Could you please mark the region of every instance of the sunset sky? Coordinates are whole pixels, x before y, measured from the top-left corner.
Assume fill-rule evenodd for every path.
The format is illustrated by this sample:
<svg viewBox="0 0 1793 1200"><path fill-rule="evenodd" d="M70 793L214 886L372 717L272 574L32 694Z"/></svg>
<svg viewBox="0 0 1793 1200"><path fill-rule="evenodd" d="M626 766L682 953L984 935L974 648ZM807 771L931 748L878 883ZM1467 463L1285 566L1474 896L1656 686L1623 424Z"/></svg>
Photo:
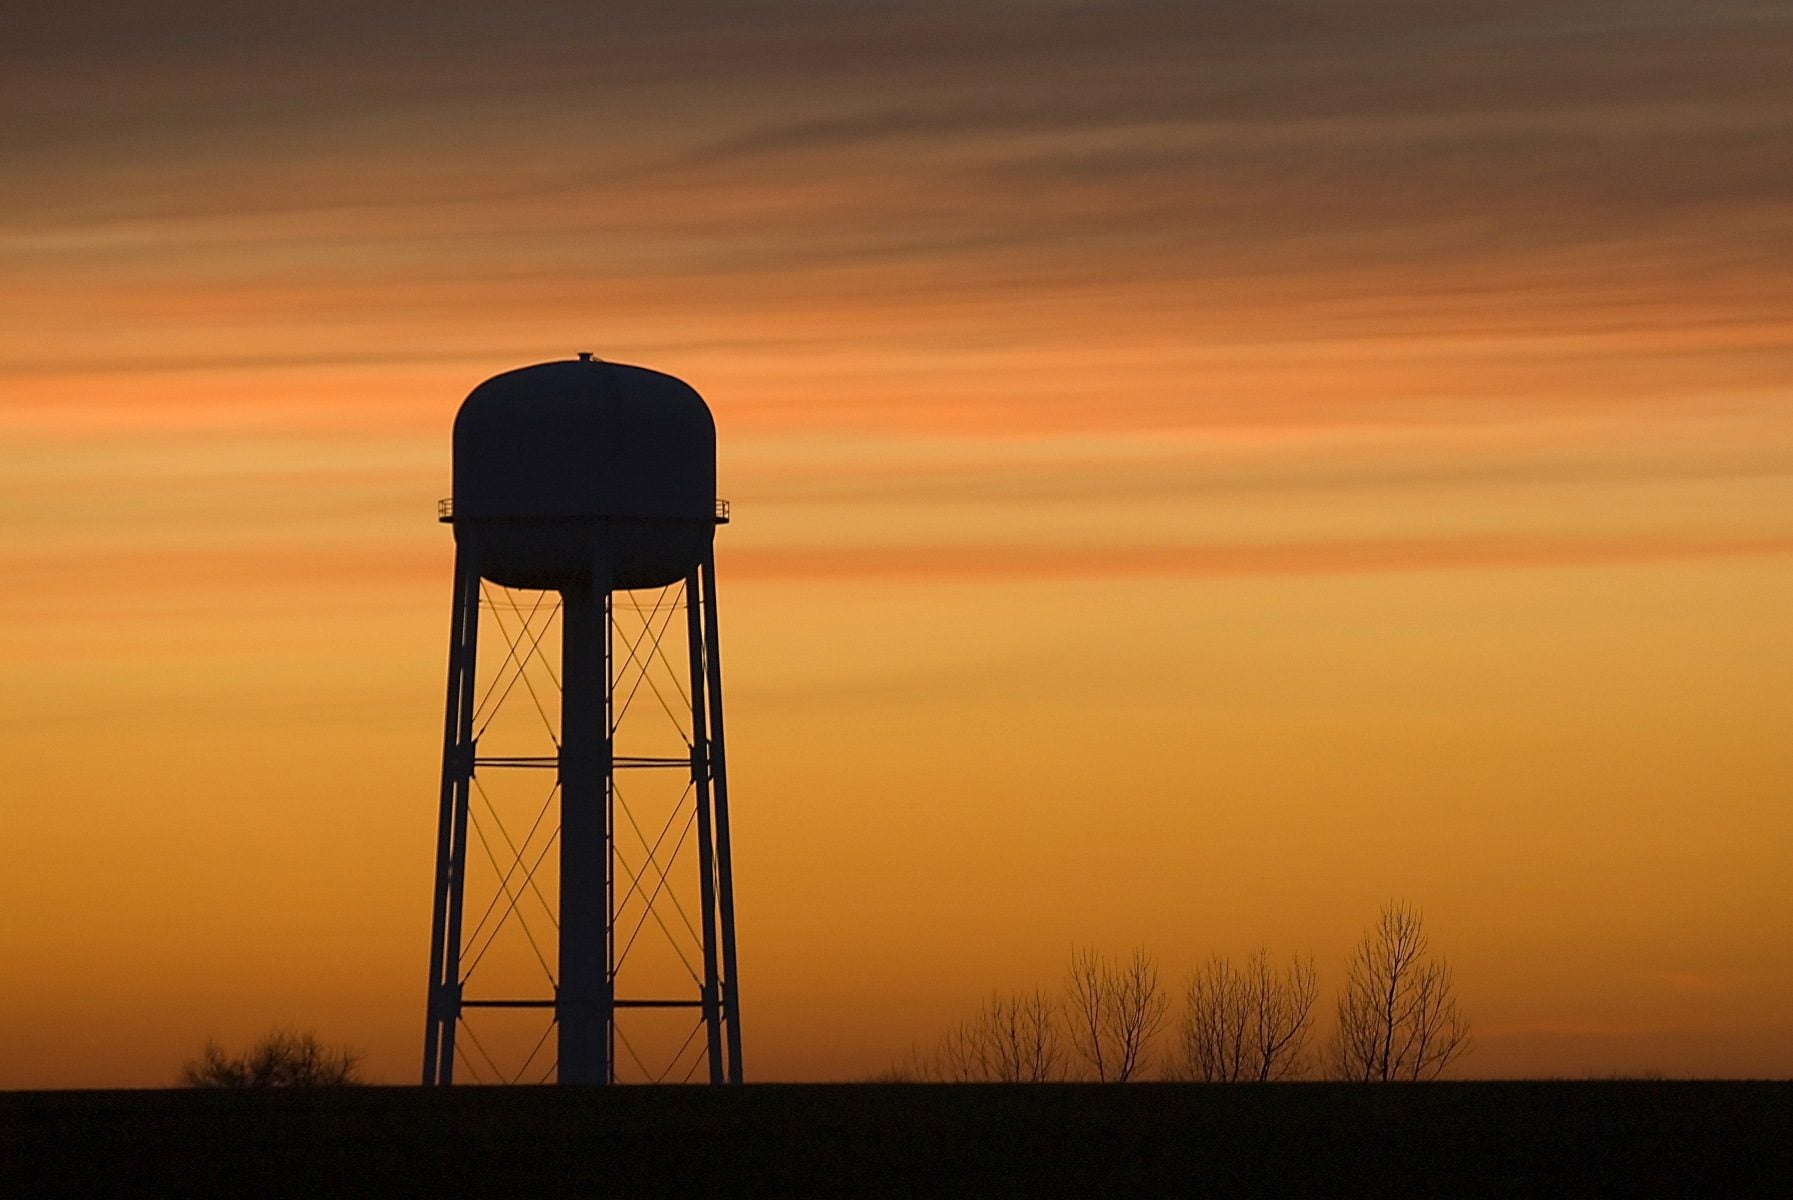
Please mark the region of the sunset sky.
<svg viewBox="0 0 1793 1200"><path fill-rule="evenodd" d="M421 1047L453 539L435 520L458 402L489 374L585 350L681 375L710 401L733 523L718 534L748 1078L860 1079L905 1058L996 989L1058 985L1073 946L1152 950L1172 991L1210 953L1313 953L1327 1012L1352 943L1391 897L1419 904L1476 1029L1462 1075L1793 1075L1793 10L1772 2L1122 2L227 3L41 5L10 14L0 45L0 750L7 866L0 873L0 1088L164 1084L208 1035L236 1043L283 1023L363 1048L372 1079L414 1081Z"/></svg>

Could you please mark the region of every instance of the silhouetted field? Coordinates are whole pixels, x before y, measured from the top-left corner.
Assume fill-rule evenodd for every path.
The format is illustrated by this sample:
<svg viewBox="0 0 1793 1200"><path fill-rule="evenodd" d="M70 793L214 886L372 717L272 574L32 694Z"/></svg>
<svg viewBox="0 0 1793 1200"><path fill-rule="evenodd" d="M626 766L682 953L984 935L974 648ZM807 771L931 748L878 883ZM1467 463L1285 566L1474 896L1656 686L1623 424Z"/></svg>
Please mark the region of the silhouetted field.
<svg viewBox="0 0 1793 1200"><path fill-rule="evenodd" d="M360 1088L280 1092L41 1092L0 1094L0 1194L284 1194L587 1195L714 1191L784 1194L1307 1194L1476 1195L1793 1194L1793 1083L1597 1081L1364 1085L762 1085L739 1088L477 1089Z"/></svg>

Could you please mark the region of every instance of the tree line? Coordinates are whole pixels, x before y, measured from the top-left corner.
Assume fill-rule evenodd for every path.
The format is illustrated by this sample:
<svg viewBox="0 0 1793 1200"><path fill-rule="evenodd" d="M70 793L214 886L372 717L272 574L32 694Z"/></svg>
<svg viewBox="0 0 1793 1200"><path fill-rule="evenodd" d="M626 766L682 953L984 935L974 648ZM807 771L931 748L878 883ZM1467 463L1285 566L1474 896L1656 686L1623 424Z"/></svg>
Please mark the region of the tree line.
<svg viewBox="0 0 1793 1200"><path fill-rule="evenodd" d="M1334 1003L1335 1019L1329 1040L1315 1044L1314 1014L1320 988L1313 958L1296 956L1280 966L1261 948L1240 963L1215 955L1197 968L1185 982L1175 1022L1156 962L1142 948L1119 960L1086 948L1073 953L1060 990L991 995L977 1012L883 1078L959 1082L1041 1082L1081 1079L1120 1083L1149 1077L1205 1082L1262 1082L1320 1076L1346 1081L1432 1080L1472 1048L1469 1021L1457 1002L1449 965L1433 953L1418 908L1392 901L1356 945ZM326 1045L310 1032L275 1030L241 1053L229 1053L212 1041L181 1069L180 1082L190 1087L235 1088L313 1087L359 1083L360 1054L349 1047Z"/></svg>
<svg viewBox="0 0 1793 1200"><path fill-rule="evenodd" d="M1090 949L1074 951L1058 994L1041 989L989 997L975 1014L954 1026L891 1077L950 1082L1043 1082L1076 1079L1121 1082L1149 1077L1206 1082L1261 1082L1318 1076L1357 1081L1432 1080L1472 1048L1469 1021L1457 1002L1448 962L1432 953L1419 909L1399 901L1386 905L1355 948L1334 1002L1334 1022L1329 1039L1316 1043L1314 1021L1320 986L1313 958L1296 956L1279 966L1263 948L1238 963L1216 955L1197 968L1186 980L1175 1022L1155 961L1142 948L1119 960Z"/></svg>

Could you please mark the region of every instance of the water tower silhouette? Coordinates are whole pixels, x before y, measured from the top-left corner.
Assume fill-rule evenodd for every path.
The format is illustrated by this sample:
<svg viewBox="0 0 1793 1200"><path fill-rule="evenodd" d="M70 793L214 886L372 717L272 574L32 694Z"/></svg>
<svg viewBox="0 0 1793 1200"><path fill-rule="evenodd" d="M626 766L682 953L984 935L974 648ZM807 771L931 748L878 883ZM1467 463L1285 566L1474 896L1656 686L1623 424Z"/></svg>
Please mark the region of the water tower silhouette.
<svg viewBox="0 0 1793 1200"><path fill-rule="evenodd" d="M669 375L581 356L501 373L476 387L459 409L453 432L454 496L440 505L439 519L452 524L456 549L423 1076L425 1084L451 1084L458 1057L473 1078L534 1081L550 1031L557 1033L558 1058L542 1076L584 1085L618 1080L618 1041L648 1079L693 1076L706 1061L711 1082L739 1082L742 1069L713 543L728 506L716 498L715 430L710 411L695 390ZM468 981L507 925L521 925L549 986L548 996L469 994ZM619 994L618 978L652 915L696 986L685 996ZM680 1009L697 1017L676 1057L657 1077L619 1027L619 1014ZM551 1010L551 1018L521 1070L501 1069L469 1021L518 1009ZM676 726L684 747L671 755L620 754L617 734L646 682ZM521 680L546 730L548 753L528 755L480 741ZM642 771L684 787L658 839L650 839L616 785L618 770ZM506 824L487 792L492 775L532 771L552 782L533 825ZM490 897L470 934L464 930L469 878L489 861ZM479 648L482 607L508 644L482 682ZM530 911L546 915L558 932L553 965L526 923ZM676 669L662 643L678 611L684 613L685 660ZM618 810L640 842L632 858L619 835ZM557 904L537 879L558 870ZM695 926L679 894L694 891ZM618 623L632 612L640 630L630 635ZM696 866L678 861L694 839ZM560 646L556 674L551 629L557 624ZM558 836L547 813L558 796ZM484 857L469 858L469 829ZM631 931L620 919L624 910L639 917ZM634 597L660 589L645 609ZM668 846L681 811L684 831Z"/></svg>

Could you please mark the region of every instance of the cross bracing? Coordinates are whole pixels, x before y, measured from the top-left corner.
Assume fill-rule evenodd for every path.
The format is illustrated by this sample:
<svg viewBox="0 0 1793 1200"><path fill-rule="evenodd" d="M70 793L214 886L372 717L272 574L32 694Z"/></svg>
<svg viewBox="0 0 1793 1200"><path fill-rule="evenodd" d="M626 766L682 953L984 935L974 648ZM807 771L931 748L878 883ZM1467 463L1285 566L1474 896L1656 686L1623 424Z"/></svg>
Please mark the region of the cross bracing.
<svg viewBox="0 0 1793 1200"><path fill-rule="evenodd" d="M567 671L564 595L505 589L459 569L444 769L444 834L439 846L438 914L425 1068L426 1082L470 1081L545 1082L560 1076L555 1035L564 1016L563 839ZM605 1071L613 1082L672 1082L739 1078L734 990L724 968L733 964L732 899L726 855L726 790L720 778L719 669L712 654L714 615L701 611L704 582L695 570L688 579L655 591L609 593L602 600L604 861L601 872L603 985L610 1046Z"/></svg>

